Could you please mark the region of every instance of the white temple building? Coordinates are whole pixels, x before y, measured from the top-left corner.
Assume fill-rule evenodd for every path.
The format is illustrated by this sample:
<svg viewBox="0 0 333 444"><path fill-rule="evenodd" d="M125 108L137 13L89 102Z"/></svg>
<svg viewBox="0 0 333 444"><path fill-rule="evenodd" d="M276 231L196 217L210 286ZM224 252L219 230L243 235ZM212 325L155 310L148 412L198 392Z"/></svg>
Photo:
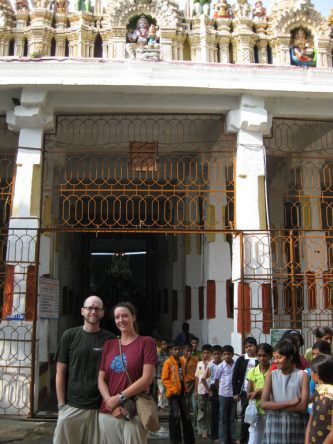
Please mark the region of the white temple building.
<svg viewBox="0 0 333 444"><path fill-rule="evenodd" d="M270 15L260 1L253 7L245 0L215 2L151 0L97 0L92 7L88 0L79 0L70 13L67 0L17 0L14 9L8 0L0 0L0 394L0 414L33 415L51 411L54 397L55 349L63 330L82 323L80 312L83 300L90 294L100 295L109 309L120 300L130 300L138 307L140 332L175 338L185 320L202 343L232 344L240 354L244 336L252 335L262 342L271 340L271 329L301 329L307 345L312 343L314 326L332 324L333 252L333 17L323 17L309 0L275 0ZM103 328L113 329L110 309L103 322Z"/></svg>

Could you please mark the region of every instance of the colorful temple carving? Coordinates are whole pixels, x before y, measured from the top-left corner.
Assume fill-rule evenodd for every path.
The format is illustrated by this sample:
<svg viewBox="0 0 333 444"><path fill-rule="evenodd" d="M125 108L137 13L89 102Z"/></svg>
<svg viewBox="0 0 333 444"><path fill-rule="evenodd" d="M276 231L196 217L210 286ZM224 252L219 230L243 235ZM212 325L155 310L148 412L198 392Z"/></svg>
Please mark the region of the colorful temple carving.
<svg viewBox="0 0 333 444"><path fill-rule="evenodd" d="M243 64L252 63L283 65L293 65L305 67L331 67L333 42L332 33L332 15L328 18L321 15L309 0L283 0L274 2L270 14L261 0L251 4L246 0L238 0L232 5L226 0L219 0L214 2L189 0L185 1L145 0L136 1L96 0L93 6L89 0L78 0L70 9L68 0L17 0L14 8L9 0L0 0L0 57L71 57L115 59L144 59ZM150 28L156 35L144 41L129 41L129 32L139 35L139 28L129 29L134 17L145 16L156 29Z"/></svg>

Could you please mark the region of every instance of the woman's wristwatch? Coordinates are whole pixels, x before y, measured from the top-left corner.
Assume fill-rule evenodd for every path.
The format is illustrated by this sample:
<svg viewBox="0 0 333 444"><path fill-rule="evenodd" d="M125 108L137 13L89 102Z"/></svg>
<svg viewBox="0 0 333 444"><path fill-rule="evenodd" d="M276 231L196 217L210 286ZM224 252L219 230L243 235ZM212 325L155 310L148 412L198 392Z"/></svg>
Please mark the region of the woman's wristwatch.
<svg viewBox="0 0 333 444"><path fill-rule="evenodd" d="M122 391L118 396L120 404L122 404L126 399L126 397Z"/></svg>

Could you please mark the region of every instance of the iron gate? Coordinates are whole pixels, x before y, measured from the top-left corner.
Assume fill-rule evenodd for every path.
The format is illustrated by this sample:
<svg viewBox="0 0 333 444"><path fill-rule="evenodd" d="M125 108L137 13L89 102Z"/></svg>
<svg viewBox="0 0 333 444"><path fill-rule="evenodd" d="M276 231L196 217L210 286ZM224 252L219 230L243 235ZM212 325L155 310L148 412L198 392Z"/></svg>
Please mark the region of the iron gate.
<svg viewBox="0 0 333 444"><path fill-rule="evenodd" d="M313 327L332 323L332 293L333 283L332 260L333 132L333 123L274 119L272 138L265 139L267 159L267 208L270 224L264 232L234 230L234 187L235 137L224 134L223 118L215 115L117 115L69 116L58 116L56 133L45 136L44 169L42 188L42 232L61 232L65 233L111 231L126 232L224 234L230 242L235 257L235 245L239 245L238 255L239 275L235 275L238 332L264 338L272 326L301 328L310 343ZM36 271L40 231L9 230L5 222L0 235L0 274L2 329L1 370L3 374L1 391L10 402L0 402L1 412L25 412L33 397L36 302ZM8 221L14 175L2 171L13 171L14 159L11 143L0 155L1 180L0 195L2 220ZM22 388L7 397L15 374ZM28 386L30 396L22 398L20 394ZM25 321L10 317L21 313Z"/></svg>

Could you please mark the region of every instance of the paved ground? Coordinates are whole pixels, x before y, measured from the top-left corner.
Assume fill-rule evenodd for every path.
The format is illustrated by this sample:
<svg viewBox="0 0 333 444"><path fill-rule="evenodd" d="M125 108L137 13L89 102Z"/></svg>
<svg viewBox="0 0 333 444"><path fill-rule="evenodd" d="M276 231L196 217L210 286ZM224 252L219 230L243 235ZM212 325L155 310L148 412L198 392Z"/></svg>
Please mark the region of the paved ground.
<svg viewBox="0 0 333 444"><path fill-rule="evenodd" d="M20 419L6 416L0 416L0 444L52 444L52 438L55 425L55 420L39 420L41 421L33 420ZM167 424L163 418L161 425L161 430L155 435L150 436L148 442L150 444L164 443L169 442L168 435ZM209 439L197 438L196 443L199 444L207 444L213 442Z"/></svg>

